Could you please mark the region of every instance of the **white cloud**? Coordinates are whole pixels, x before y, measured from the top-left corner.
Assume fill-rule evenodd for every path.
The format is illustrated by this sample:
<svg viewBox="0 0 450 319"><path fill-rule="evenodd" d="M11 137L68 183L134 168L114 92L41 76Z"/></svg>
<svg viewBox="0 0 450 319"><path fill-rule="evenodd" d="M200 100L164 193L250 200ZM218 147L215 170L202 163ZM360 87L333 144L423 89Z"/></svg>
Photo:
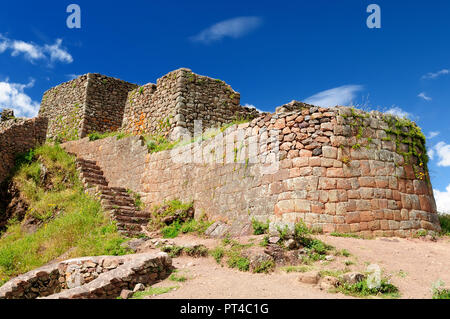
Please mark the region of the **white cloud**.
<svg viewBox="0 0 450 319"><path fill-rule="evenodd" d="M431 97L427 96L425 92L420 92L422 93L418 94L418 98L419 97L427 101L431 101L432 99Z"/></svg>
<svg viewBox="0 0 450 319"><path fill-rule="evenodd" d="M72 63L73 62L73 58L67 51L62 48L61 49L62 39L57 39L55 44L53 45L45 45L44 50L50 54L50 59L52 62L57 61L68 63Z"/></svg>
<svg viewBox="0 0 450 319"><path fill-rule="evenodd" d="M66 77L70 80L72 80L77 78L82 75L74 74L66 74Z"/></svg>
<svg viewBox="0 0 450 319"><path fill-rule="evenodd" d="M437 131L433 131L429 133L427 137L429 139L431 139L439 135L441 133Z"/></svg>
<svg viewBox="0 0 450 319"><path fill-rule="evenodd" d="M422 79L434 79L442 75L446 75L450 73L450 71L447 69L443 69L439 71L432 73L434 72L427 73L426 75L422 76Z"/></svg>
<svg viewBox="0 0 450 319"><path fill-rule="evenodd" d="M446 167L450 166L450 145L442 141L440 142L434 146L434 150L437 156L439 161L437 165L440 166Z"/></svg>
<svg viewBox="0 0 450 319"><path fill-rule="evenodd" d="M434 149L427 149L427 154L430 160L434 160L434 157L435 153Z"/></svg>
<svg viewBox="0 0 450 319"><path fill-rule="evenodd" d="M328 107L341 106L346 105L352 102L355 98L357 92L363 90L363 86L359 85L347 85L327 90L320 92L304 100L304 102L310 104L324 107Z"/></svg>
<svg viewBox="0 0 450 319"><path fill-rule="evenodd" d="M21 55L22 55L29 61L33 63L38 60L48 60L52 63L55 62L72 63L74 59L66 49L62 47L62 39L57 39L54 45L47 45L42 46L32 43L19 40L12 40L0 34L0 54L8 50L11 50L11 56L15 57Z"/></svg>
<svg viewBox="0 0 450 319"><path fill-rule="evenodd" d="M34 87L34 80L31 80L30 83L26 84L10 83L8 79L6 81L0 82L0 104L1 106L14 109L16 116L23 117L33 117L37 115L40 105L40 103L32 100L24 91L28 88Z"/></svg>
<svg viewBox="0 0 450 319"><path fill-rule="evenodd" d="M434 196L435 198L438 211L442 213L450 214L450 185L448 185L445 191L442 192L438 190L434 189Z"/></svg>
<svg viewBox="0 0 450 319"><path fill-rule="evenodd" d="M412 114L405 111L399 107L394 105L389 109L384 113L386 113L391 114L395 116L397 116L401 118L412 118Z"/></svg>
<svg viewBox="0 0 450 319"><path fill-rule="evenodd" d="M219 22L202 31L198 34L190 38L192 41L196 42L209 43L220 40L226 37L235 38L239 38L253 31L259 27L262 23L262 19L259 17L238 17L231 19Z"/></svg>

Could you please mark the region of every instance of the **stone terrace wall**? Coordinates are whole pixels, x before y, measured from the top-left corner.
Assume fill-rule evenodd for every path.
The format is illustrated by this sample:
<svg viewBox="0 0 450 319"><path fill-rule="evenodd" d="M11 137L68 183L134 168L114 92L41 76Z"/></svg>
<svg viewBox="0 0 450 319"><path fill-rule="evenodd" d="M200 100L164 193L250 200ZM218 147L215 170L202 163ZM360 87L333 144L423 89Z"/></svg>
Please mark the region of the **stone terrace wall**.
<svg viewBox="0 0 450 319"><path fill-rule="evenodd" d="M128 92L136 87L136 85L117 79L100 75L90 73L79 77L71 81L64 83L45 92L41 104L39 116L49 118L48 138L57 138L64 141L71 140L83 137L92 132L107 132L114 131L120 128L123 117L123 113Z"/></svg>
<svg viewBox="0 0 450 319"><path fill-rule="evenodd" d="M152 284L166 277L172 269L172 262L170 257L165 253L150 254L148 253L123 256L99 256L78 258L52 264L36 269L12 279L0 288L0 299L33 299L45 297L49 299L112 299L118 297L123 289L133 289L137 283Z"/></svg>
<svg viewBox="0 0 450 319"><path fill-rule="evenodd" d="M78 138L81 134L84 115L88 82L88 74L79 77L71 81L64 83L45 92L41 102L41 107L39 111L39 116L48 118L49 122L47 136L49 138L54 138L58 137L62 140L68 140Z"/></svg>
<svg viewBox="0 0 450 319"><path fill-rule="evenodd" d="M0 182L4 181L9 175L11 170L15 164L15 157L20 154L25 152L45 142L48 122L46 118L38 117L33 119L13 119L6 121L0 123Z"/></svg>
<svg viewBox="0 0 450 319"><path fill-rule="evenodd" d="M242 134L246 138L225 151L225 163L222 156L218 156L221 143L218 137L204 142L191 144L175 150L146 155L139 163L141 175L119 177L132 179L147 205L159 204L166 200L177 198L186 201L193 200L197 213L205 212L214 219L226 221L234 225L235 233L248 232L251 219L292 222L302 219L311 227L327 232L358 233L362 235L411 236L418 230L438 231L440 228L434 199L426 165L425 140L415 124L376 112L366 113L345 107L326 109L295 102L279 109L281 113L263 116L245 124L231 127L224 132L224 138L234 140L236 135ZM83 154L82 150L88 148L88 144L97 143L90 156L98 162L106 151L110 153L112 157L121 142L121 152L131 151L134 140L126 138L119 141L110 140L91 142L84 140L67 144L67 149L75 153ZM268 170L269 164L264 164L272 150L276 151L276 144L270 137L275 132L279 132L279 168L273 171ZM110 170L133 161L118 156ZM260 142L255 153L249 152L256 141ZM175 158L195 161L174 162Z"/></svg>
<svg viewBox="0 0 450 319"><path fill-rule="evenodd" d="M83 124L81 135L83 137L92 132L111 132L119 130L122 124L126 100L129 92L138 86L133 84L117 79L97 74L89 74Z"/></svg>
<svg viewBox="0 0 450 319"><path fill-rule="evenodd" d="M194 131L194 120L202 120L203 129L220 126L236 119L247 118L252 119L260 114L255 110L240 106L240 94L236 92L228 85L222 81L194 74L190 69L180 69L170 73L159 79L156 84L148 84L131 92L128 97L122 129L127 132L138 134L146 133L168 135L175 131L174 139L184 132L193 135Z"/></svg>

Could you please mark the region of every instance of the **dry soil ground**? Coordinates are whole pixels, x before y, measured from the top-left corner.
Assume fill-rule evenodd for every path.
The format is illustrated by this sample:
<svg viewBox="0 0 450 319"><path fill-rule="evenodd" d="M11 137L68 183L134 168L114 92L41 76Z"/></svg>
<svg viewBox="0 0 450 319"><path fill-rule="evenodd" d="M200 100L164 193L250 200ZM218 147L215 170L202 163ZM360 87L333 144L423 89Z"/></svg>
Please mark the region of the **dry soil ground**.
<svg viewBox="0 0 450 319"><path fill-rule="evenodd" d="M431 286L437 281L441 280L450 285L450 237L444 237L435 242L423 239L379 238L370 240L319 235L318 238L338 249L347 249L352 255L348 257L341 256L330 262L315 263L311 268L319 270L338 270L348 268L353 271L365 271L368 264L376 264L380 266L384 275L390 278L392 283L398 287L402 298L432 298ZM301 283L297 280L299 273L288 273L281 269L277 269L273 274L254 274L231 269L225 266L218 265L212 257L202 258L181 257L173 259L173 264L178 270L177 274L187 277L186 282L174 282L167 278L153 287L169 287L178 286L177 289L165 294L147 298L196 299L221 298L230 299L234 298L243 299L286 298L290 299L329 298L352 298L339 293L331 293L321 290L317 287ZM219 245L221 241L214 239L206 239L190 236L183 236L173 240L177 245L204 244L209 248L213 248ZM262 237L253 236L240 239L241 242L252 241L256 243L260 241Z"/></svg>

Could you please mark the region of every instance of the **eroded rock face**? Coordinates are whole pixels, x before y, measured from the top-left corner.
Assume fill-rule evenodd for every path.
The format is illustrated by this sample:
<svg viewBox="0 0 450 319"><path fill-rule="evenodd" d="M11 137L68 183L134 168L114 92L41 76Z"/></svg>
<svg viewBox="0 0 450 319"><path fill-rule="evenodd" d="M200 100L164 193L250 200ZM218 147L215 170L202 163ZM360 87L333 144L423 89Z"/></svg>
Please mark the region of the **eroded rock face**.
<svg viewBox="0 0 450 319"><path fill-rule="evenodd" d="M32 299L46 297L50 299L98 299L102 298L109 299L118 297L123 290L133 290L137 284L151 284L166 277L172 269L172 260L165 252L155 254L139 254L123 256L106 256L77 258L45 266L12 279L0 288L0 299Z"/></svg>

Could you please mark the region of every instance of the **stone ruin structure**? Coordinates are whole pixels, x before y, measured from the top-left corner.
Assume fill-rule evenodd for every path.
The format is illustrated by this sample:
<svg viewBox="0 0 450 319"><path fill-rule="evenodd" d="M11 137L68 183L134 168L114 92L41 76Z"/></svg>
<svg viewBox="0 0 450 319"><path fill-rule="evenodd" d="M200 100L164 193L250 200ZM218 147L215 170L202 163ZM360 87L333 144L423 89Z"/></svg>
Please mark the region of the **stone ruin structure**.
<svg viewBox="0 0 450 319"><path fill-rule="evenodd" d="M51 89L44 94L38 116L49 118L48 138L57 138L64 141L82 138L93 132L101 133L112 132L119 130L136 134L156 134L170 137L173 133L174 139L184 132L194 132L194 120L202 120L205 128L222 125L237 119L252 119L260 114L256 110L240 106L240 94L236 92L228 85L220 80L194 74L190 69L178 69L158 79L157 84L150 83L141 87L124 81L97 74L87 74Z"/></svg>
<svg viewBox="0 0 450 319"><path fill-rule="evenodd" d="M47 138L67 141L62 145L67 151L85 160L94 162L103 172L109 187L125 188L139 193L147 207L177 198L183 201L194 201L196 214L206 213L211 219L225 223L230 233L236 235L250 233L252 219L290 225L302 218L309 226L324 232L356 233L365 236L411 236L422 230L433 232L440 231L439 222L428 171L425 138L415 123L378 112L365 112L347 107L323 108L294 101L281 107L273 114L263 114L240 105L240 95L221 81L197 75L186 69L179 69L164 76L154 84L139 86L97 74L88 74L49 90L44 95L38 119L48 118ZM195 120L202 120L203 129L226 126L199 140L182 143L174 149L153 153L147 148L143 134L160 135L175 140L183 134L193 132ZM109 132L118 130L129 134L122 138L112 137L91 141L85 135L94 132ZM240 124L230 125L235 119L248 119Z"/></svg>

